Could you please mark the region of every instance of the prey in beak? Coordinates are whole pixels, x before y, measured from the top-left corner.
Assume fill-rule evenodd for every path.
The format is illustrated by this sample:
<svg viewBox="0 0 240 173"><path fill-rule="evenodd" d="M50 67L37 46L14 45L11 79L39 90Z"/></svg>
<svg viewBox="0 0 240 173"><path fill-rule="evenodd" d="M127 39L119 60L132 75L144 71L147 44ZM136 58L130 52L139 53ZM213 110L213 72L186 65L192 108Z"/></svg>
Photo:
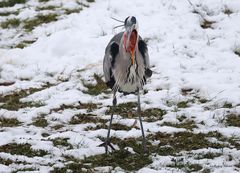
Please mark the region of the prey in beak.
<svg viewBox="0 0 240 173"><path fill-rule="evenodd" d="M135 62L135 55L136 47L138 39L138 25L135 17L133 16L131 16L127 18L126 19L124 23L125 29L126 31L124 33L124 45L126 52L130 53L131 57L131 61L133 66Z"/></svg>

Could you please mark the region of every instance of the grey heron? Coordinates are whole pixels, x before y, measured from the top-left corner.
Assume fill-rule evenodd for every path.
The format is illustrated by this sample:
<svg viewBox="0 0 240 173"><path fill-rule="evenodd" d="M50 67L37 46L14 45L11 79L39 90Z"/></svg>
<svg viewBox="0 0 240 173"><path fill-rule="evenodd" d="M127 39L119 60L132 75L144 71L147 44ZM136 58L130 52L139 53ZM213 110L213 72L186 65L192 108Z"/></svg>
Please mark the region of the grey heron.
<svg viewBox="0 0 240 173"><path fill-rule="evenodd" d="M116 92L121 92L125 94L137 94L137 98L138 104L137 109L141 128L142 136L142 141L145 154L146 152L146 141L142 122L140 100L140 91L146 83L146 79L151 77L152 73L150 69L148 50L147 45L142 38L138 35L138 22L134 16L130 16L125 19L124 24L125 31L117 34L111 39L105 50L105 54L103 62L103 68L106 85L111 88L113 92L113 99L112 103L113 105L112 110L106 141L99 146L104 146L107 154L109 145L114 151L114 149L110 142L110 133L115 107L117 103Z"/></svg>

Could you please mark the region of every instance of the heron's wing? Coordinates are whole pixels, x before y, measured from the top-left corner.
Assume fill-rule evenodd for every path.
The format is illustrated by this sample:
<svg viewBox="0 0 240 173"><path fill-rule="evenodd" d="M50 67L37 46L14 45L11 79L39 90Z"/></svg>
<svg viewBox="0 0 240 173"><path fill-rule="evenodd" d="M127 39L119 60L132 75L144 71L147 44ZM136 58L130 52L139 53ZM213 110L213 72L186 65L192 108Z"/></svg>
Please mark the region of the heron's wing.
<svg viewBox="0 0 240 173"><path fill-rule="evenodd" d="M110 41L108 45L105 50L105 54L103 64L103 68L105 79L105 81L108 87L112 88L114 86L115 82L114 76L112 74L112 70L114 67L116 59L119 53L119 46L123 32L121 32L113 37Z"/></svg>
<svg viewBox="0 0 240 173"><path fill-rule="evenodd" d="M145 69L145 73L146 77L151 77L152 73L151 69L150 71L150 66L149 57L147 45L145 41L140 37L139 36L138 48L143 58L144 62Z"/></svg>
<svg viewBox="0 0 240 173"><path fill-rule="evenodd" d="M119 46L116 42L112 41L112 43L111 41L109 47L107 47L105 54L103 65L103 69L105 78L105 81L108 87L113 88L114 84L115 84L115 80L113 75L112 74L112 70L114 66L116 57L118 55L119 51Z"/></svg>

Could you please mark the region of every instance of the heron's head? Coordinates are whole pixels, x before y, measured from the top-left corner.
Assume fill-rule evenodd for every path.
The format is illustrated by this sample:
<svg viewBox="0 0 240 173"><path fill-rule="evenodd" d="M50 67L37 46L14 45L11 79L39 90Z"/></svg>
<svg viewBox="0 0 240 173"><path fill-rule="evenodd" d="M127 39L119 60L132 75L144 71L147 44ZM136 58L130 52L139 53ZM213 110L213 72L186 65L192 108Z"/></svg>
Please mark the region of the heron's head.
<svg viewBox="0 0 240 173"><path fill-rule="evenodd" d="M124 37L123 40L124 47L126 51L127 52L131 54L132 64L134 64L135 54L136 47L138 39L138 24L136 18L134 16L130 16L126 18L124 23L125 31L123 37Z"/></svg>

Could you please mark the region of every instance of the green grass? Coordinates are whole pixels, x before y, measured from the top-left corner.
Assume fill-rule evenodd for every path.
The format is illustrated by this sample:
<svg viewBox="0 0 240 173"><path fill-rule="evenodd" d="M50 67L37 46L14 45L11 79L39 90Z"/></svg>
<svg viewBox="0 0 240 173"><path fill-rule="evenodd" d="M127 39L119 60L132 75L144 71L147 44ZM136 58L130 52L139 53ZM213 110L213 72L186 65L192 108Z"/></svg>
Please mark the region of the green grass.
<svg viewBox="0 0 240 173"><path fill-rule="evenodd" d="M206 153L202 153L201 155L201 153L197 155L196 155L195 159L213 159L217 157L219 157L223 154L219 153L208 152Z"/></svg>
<svg viewBox="0 0 240 173"><path fill-rule="evenodd" d="M98 95L102 93L106 93L108 94L111 92L108 89L107 85L105 83L102 79L102 77L96 74L93 75L95 76L93 76L96 82L96 84L88 83L87 83L83 81L84 88L85 87L89 90L85 91L83 92L90 95Z"/></svg>
<svg viewBox="0 0 240 173"><path fill-rule="evenodd" d="M173 158L172 161L173 163L166 166L173 168L177 168L185 172L187 172L187 173L200 171L203 167L201 165L197 164L185 163L183 159L177 159Z"/></svg>
<svg viewBox="0 0 240 173"><path fill-rule="evenodd" d="M224 137L221 133L220 133L217 131L211 131L206 134L207 136L208 137L212 137L216 138L221 141L226 139Z"/></svg>
<svg viewBox="0 0 240 173"><path fill-rule="evenodd" d="M0 117L0 127L13 127L21 125L21 123L15 118L6 118Z"/></svg>
<svg viewBox="0 0 240 173"><path fill-rule="evenodd" d="M112 143L118 145L120 149L120 150L124 150L124 148L129 147L133 148L133 150L137 153L141 155L142 153L143 155L143 150L142 139L140 138L127 138L123 139L123 140L118 138L112 137L111 140ZM147 141L146 143L147 149L148 147L148 152L147 154L153 153L157 151L157 148L151 144L151 143ZM105 139L100 139L103 141L105 141Z"/></svg>
<svg viewBox="0 0 240 173"><path fill-rule="evenodd" d="M230 15L234 12L228 8L225 8L223 12L225 14L229 16Z"/></svg>
<svg viewBox="0 0 240 173"><path fill-rule="evenodd" d="M58 6L48 5L50 6L44 6L36 7L36 11L49 10L57 10L55 9L60 7Z"/></svg>
<svg viewBox="0 0 240 173"><path fill-rule="evenodd" d="M117 144L120 149L120 150L124 150L124 148L129 147L131 147L137 154L142 155L143 153L143 151L142 138L127 138L123 139L123 140L118 138L112 137L111 139L111 143L115 144L116 146ZM176 155L176 151L172 146L168 145L152 145L150 141L152 141L153 140L148 137L147 138L147 143L146 141L147 151L147 155L156 154L156 153L160 155L166 156L169 155ZM103 141L105 141L105 139L100 139Z"/></svg>
<svg viewBox="0 0 240 173"><path fill-rule="evenodd" d="M0 102L3 102L4 104L0 106L0 108L10 110L16 110L14 111L21 109L21 108L32 107L39 107L43 106L43 103L39 102L21 102L20 99L25 97L28 95L24 92L26 91L21 90L23 91L21 91L17 93L13 93L13 94L2 97L0 95Z"/></svg>
<svg viewBox="0 0 240 173"><path fill-rule="evenodd" d="M107 166L111 166L114 168L119 166L120 167L125 170L130 171L135 171L140 169L147 165L151 164L152 163L151 159L147 156L145 156L137 154L132 154L125 150L118 150L107 155L105 154L88 157L84 159L83 163L91 165L91 167Z"/></svg>
<svg viewBox="0 0 240 173"><path fill-rule="evenodd" d="M185 96L191 93L193 90L192 88L182 88L181 90L181 94Z"/></svg>
<svg viewBox="0 0 240 173"><path fill-rule="evenodd" d="M170 146L160 146L156 147L156 151L155 149L156 153L157 153L162 156L169 156L170 155L175 156L176 154L176 152L174 148Z"/></svg>
<svg viewBox="0 0 240 173"><path fill-rule="evenodd" d="M7 7L12 7L16 4L25 4L26 2L26 0L4 0L0 2L0 8Z"/></svg>
<svg viewBox="0 0 240 173"><path fill-rule="evenodd" d="M18 110L22 108L31 107L40 107L44 105L43 103L38 101L26 102L21 102L20 99L23 98L24 98L36 92L38 92L45 89L50 87L51 86L50 84L46 84L40 88L30 88L25 90L21 90L4 96L2 95L0 95L0 103L2 103L4 104L0 106L1 109L14 110L14 111Z"/></svg>
<svg viewBox="0 0 240 173"><path fill-rule="evenodd" d="M175 123L169 122L165 122L161 125L176 127L177 128L184 128L190 130L195 129L193 128L197 128L196 123L192 120L187 120L181 123Z"/></svg>
<svg viewBox="0 0 240 173"><path fill-rule="evenodd" d="M22 49L26 47L27 45L21 42L22 43L18 43L15 47L15 48L19 48Z"/></svg>
<svg viewBox="0 0 240 173"><path fill-rule="evenodd" d="M6 21L2 22L0 26L4 29L9 28L15 28L19 26L21 22L19 19L15 18L11 19L7 19Z"/></svg>
<svg viewBox="0 0 240 173"><path fill-rule="evenodd" d="M14 11L6 9L1 12L0 13L0 17L4 18L3 19L0 23L0 28L3 29L17 29L16 32L17 32L16 37L21 37L24 39L28 33L35 29L37 27L43 24L48 24L48 23L57 21L60 17L58 16L65 16L74 13L78 13L82 11L85 7L89 7L89 3L96 2L93 0L87 0L88 3L84 2L84 3L77 0L78 7L74 8L66 8L61 5L61 4L57 6L45 3L51 1L49 0L38 0L39 4L29 4L28 1L30 0L0 0L0 8L11 7L15 6L17 4L22 4L23 9L18 9ZM32 5L35 7L35 11L39 12L39 14L33 16L29 16L29 18L24 20L18 19L17 20L17 15L23 10L31 7ZM24 41L16 43L9 44L3 47L11 48L9 49L18 48L22 49L35 42L35 40L29 42L24 40ZM43 12L46 10L50 10L51 14L47 14ZM10 39L15 36L13 34ZM96 91L90 90L94 93Z"/></svg>
<svg viewBox="0 0 240 173"><path fill-rule="evenodd" d="M240 56L240 48L238 48L234 50L234 53L239 56Z"/></svg>
<svg viewBox="0 0 240 173"><path fill-rule="evenodd" d="M240 162L234 166L236 166L236 167L240 168Z"/></svg>
<svg viewBox="0 0 240 173"><path fill-rule="evenodd" d="M89 8L89 5L84 3L80 1L76 1L79 6Z"/></svg>
<svg viewBox="0 0 240 173"><path fill-rule="evenodd" d="M240 127L240 115L232 114L228 115L226 117L226 124L227 126L231 126Z"/></svg>
<svg viewBox="0 0 240 173"><path fill-rule="evenodd" d="M51 0L49 0L37 0L40 2L47 2Z"/></svg>
<svg viewBox="0 0 240 173"><path fill-rule="evenodd" d="M232 108L233 108L233 107L232 103L225 102L223 106L223 108L230 108L228 109Z"/></svg>
<svg viewBox="0 0 240 173"><path fill-rule="evenodd" d="M188 106L188 101L180 101L182 102L178 102L177 105L178 108L187 108Z"/></svg>
<svg viewBox="0 0 240 173"><path fill-rule="evenodd" d="M125 150L119 150L108 154L104 154L87 157L85 159L81 160L76 159L73 157L65 156L68 161L68 162L64 167L58 168L57 167L50 173L55 173L76 172L95 172L95 167L112 166L113 168L117 167L121 167L123 169L127 172L132 171L136 171L142 168L147 165L151 164L152 162L149 156L145 156L138 154L132 154L129 152Z"/></svg>
<svg viewBox="0 0 240 173"><path fill-rule="evenodd" d="M23 28L27 31L31 31L36 27L42 24L49 23L55 21L57 21L57 16L59 15L55 14L49 14L47 15L38 15L32 19L25 20L23 23L24 23Z"/></svg>
<svg viewBox="0 0 240 173"><path fill-rule="evenodd" d="M85 113L81 114L82 113L75 115L71 118L71 119L69 123L75 125L73 124L78 124L93 123L105 123L108 121L103 119L102 119L93 114L83 114Z"/></svg>
<svg viewBox="0 0 240 173"><path fill-rule="evenodd" d="M3 11L5 12L0 12L0 16L5 16L14 15L18 15L19 13L19 11L13 11L15 12L11 11Z"/></svg>
<svg viewBox="0 0 240 173"><path fill-rule="evenodd" d="M65 12L63 12L67 15L74 13L78 13L83 10L81 9L83 8L78 8L74 9L64 9Z"/></svg>
<svg viewBox="0 0 240 173"><path fill-rule="evenodd" d="M204 98L200 98L199 101L199 102L203 104L208 102L210 100L208 100Z"/></svg>
<svg viewBox="0 0 240 173"><path fill-rule="evenodd" d="M13 161L9 159L5 159L0 157L0 164L6 165L7 166L15 162L13 162Z"/></svg>
<svg viewBox="0 0 240 173"><path fill-rule="evenodd" d="M188 164L187 167L187 171L192 172L198 171L202 170L203 167L201 165L197 164Z"/></svg>
<svg viewBox="0 0 240 173"><path fill-rule="evenodd" d="M211 173L211 170L209 168L205 168L200 172L203 173Z"/></svg>
<svg viewBox="0 0 240 173"><path fill-rule="evenodd" d="M25 40L23 41L22 41L15 46L15 48L19 48L22 49L35 42L37 41L35 40Z"/></svg>
<svg viewBox="0 0 240 173"><path fill-rule="evenodd" d="M10 143L5 145L0 146L0 152L11 153L9 154L16 155L22 155L30 157L36 157L34 156L42 157L48 154L48 152L43 150L34 150L32 149L30 144L25 143L25 144Z"/></svg>
<svg viewBox="0 0 240 173"><path fill-rule="evenodd" d="M141 138L129 138L121 139L113 137L111 139L111 143L118 145L119 150L109 153L108 155L104 154L87 157L83 160L79 160L71 156L65 156L67 163L61 168L55 168L50 172L54 173L56 172L61 173L70 171L75 172L83 172L81 171L94 172L94 167L110 166L114 168L119 167L125 170L126 172L131 171L136 171L152 163L151 157L149 157L153 154L157 154L163 156L181 156L181 151L189 151L206 148L215 148L220 149L225 147L228 145L217 143L213 143L208 140L209 137L218 137L219 139L223 139L222 135L216 132L205 134L200 133L196 134L189 132L177 132L179 133L170 134L160 133L152 134L147 136L148 140L147 141L148 154L143 156L143 149L142 142ZM185 172L197 172L201 171L206 172L209 170L203 168L203 166L199 164L195 164L187 162L180 158L174 157L171 164L167 165L167 167L180 169ZM194 158L198 160L205 159L212 159L221 156L221 154L208 152L209 153L197 154ZM131 148L135 151L135 155L125 150L126 146ZM153 145L149 142L153 140L161 141L158 145ZM67 146L66 140L60 142ZM104 141L104 139L100 137L101 140ZM184 118L183 122L187 120Z"/></svg>
<svg viewBox="0 0 240 173"><path fill-rule="evenodd" d="M117 123L116 123L112 124L112 125L111 129L116 130L124 130L128 131L131 130L131 127L121 124ZM107 129L108 127L106 124L105 128Z"/></svg>
<svg viewBox="0 0 240 173"><path fill-rule="evenodd" d="M32 125L36 126L37 127L43 127L43 128L48 126L48 121L42 116L35 118L32 123Z"/></svg>
<svg viewBox="0 0 240 173"><path fill-rule="evenodd" d="M65 147L67 149L73 149L73 146L68 142L69 138L54 138L56 139L52 139L53 145L56 147Z"/></svg>
<svg viewBox="0 0 240 173"><path fill-rule="evenodd" d="M95 127L89 126L84 129L85 130L87 131L92 130L104 129L108 129L108 125L105 124L107 123L97 123ZM115 124L112 124L111 129L114 130L124 130L128 131L131 130L131 127L121 124L117 123L113 123Z"/></svg>
<svg viewBox="0 0 240 173"><path fill-rule="evenodd" d="M123 103L119 104L115 107L114 114L120 115L124 118L132 118L136 117L136 112L135 108L137 107L137 103L135 102L126 102L128 103ZM110 105L109 108L105 113L105 114L110 115L112 111L112 107Z"/></svg>
<svg viewBox="0 0 240 173"><path fill-rule="evenodd" d="M47 137L51 135L47 133L46 133L42 133L41 136L43 137Z"/></svg>
<svg viewBox="0 0 240 173"><path fill-rule="evenodd" d="M193 96L195 98L192 100L193 103L196 103L196 101L202 104L209 102L210 100L207 99L200 96L196 95ZM195 101L195 100L197 100Z"/></svg>
<svg viewBox="0 0 240 173"><path fill-rule="evenodd" d="M52 173L59 173L74 172L79 173L83 172L83 167L85 171L86 170L85 166L81 163L77 162L72 162L70 163L69 163L65 165L62 167L54 167L54 169L49 172ZM94 172L90 170L92 169L90 169L89 172Z"/></svg>
<svg viewBox="0 0 240 173"><path fill-rule="evenodd" d="M0 86L9 86L15 84L15 82L0 82Z"/></svg>
<svg viewBox="0 0 240 173"><path fill-rule="evenodd" d="M209 137L213 137L217 139L218 141L223 143L224 142L230 143L229 144L233 147L239 150L240 150L240 143L239 138L236 138L233 136L229 138L228 138L224 136L220 133L216 131L212 131L210 132L207 134L205 134Z"/></svg>
<svg viewBox="0 0 240 173"><path fill-rule="evenodd" d="M120 115L124 118L131 118L138 117L137 112L137 103L135 102L126 102L128 103L123 103L116 105L114 112L114 114ZM162 120L164 115L167 113L166 111L158 108L149 108L151 109L147 109L141 112L142 117L144 117L144 120L148 122L154 122L160 120ZM106 115L110 115L112 111L112 106L109 106L109 108L105 113Z"/></svg>
<svg viewBox="0 0 240 173"><path fill-rule="evenodd" d="M225 147L225 145L220 143L214 143L210 142L207 138L210 136L207 134L203 134L201 133L195 134L191 132L185 131L187 132L181 132L175 133L172 135L168 134L160 133L159 132L153 135L149 135L148 138L150 138L152 140L157 140L161 141L159 145L162 146L171 146L175 152L176 153L178 153L182 151L188 151L205 148L211 147L214 148L221 148Z"/></svg>
<svg viewBox="0 0 240 173"><path fill-rule="evenodd" d="M158 108L152 108L144 110L141 114L144 118L145 121L150 122L154 122L160 120L162 120L164 115L167 113L166 111Z"/></svg>
<svg viewBox="0 0 240 173"><path fill-rule="evenodd" d="M200 26L204 29L212 28L212 24L216 23L213 21L209 21L205 19L204 19Z"/></svg>
<svg viewBox="0 0 240 173"><path fill-rule="evenodd" d="M228 138L227 141L233 146L235 147L233 148L237 148L235 149L240 150L240 141L239 137L230 137L232 138Z"/></svg>
<svg viewBox="0 0 240 173"><path fill-rule="evenodd" d="M20 168L22 169L17 169L17 170L10 172L12 173L25 172L40 171L35 169L37 168Z"/></svg>
<svg viewBox="0 0 240 173"><path fill-rule="evenodd" d="M64 127L64 125L62 124L57 124L51 127L51 128L55 130L58 130Z"/></svg>
<svg viewBox="0 0 240 173"><path fill-rule="evenodd" d="M88 111L86 112L91 112L96 109L97 109L99 104L96 104L91 102L87 103L83 103L79 102L79 104L75 105L67 105L63 104L59 106L61 107L51 109L51 112L56 112L61 111L67 109L85 109Z"/></svg>
<svg viewBox="0 0 240 173"><path fill-rule="evenodd" d="M184 115L180 115L182 116L177 116L177 120L180 122L182 122L188 118Z"/></svg>

